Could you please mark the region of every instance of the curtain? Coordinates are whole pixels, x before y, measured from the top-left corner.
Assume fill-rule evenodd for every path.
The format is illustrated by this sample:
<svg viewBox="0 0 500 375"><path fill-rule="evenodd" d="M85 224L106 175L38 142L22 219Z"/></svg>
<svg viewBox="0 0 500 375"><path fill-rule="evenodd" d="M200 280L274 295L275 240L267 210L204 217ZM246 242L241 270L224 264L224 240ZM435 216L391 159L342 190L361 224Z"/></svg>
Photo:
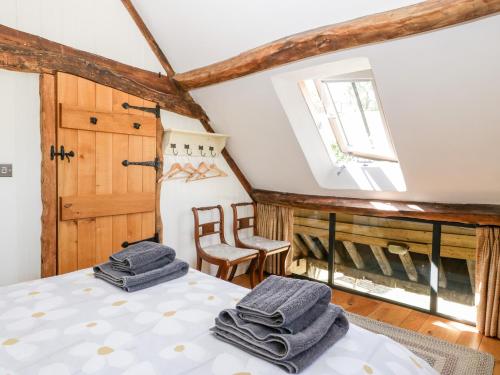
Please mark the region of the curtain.
<svg viewBox="0 0 500 375"><path fill-rule="evenodd" d="M479 227L476 232L477 236L476 269L476 292L477 314L477 327L480 333L484 334L485 336L500 337L499 315L500 309L500 227Z"/></svg>
<svg viewBox="0 0 500 375"><path fill-rule="evenodd" d="M257 204L257 232L259 236L274 240L283 240L293 243L293 222L294 218L293 209L281 206L262 204ZM278 255L272 255L266 260L265 271L269 273L279 274L280 266ZM293 245L288 254L285 264L285 270L286 274L291 274L290 268L293 260Z"/></svg>

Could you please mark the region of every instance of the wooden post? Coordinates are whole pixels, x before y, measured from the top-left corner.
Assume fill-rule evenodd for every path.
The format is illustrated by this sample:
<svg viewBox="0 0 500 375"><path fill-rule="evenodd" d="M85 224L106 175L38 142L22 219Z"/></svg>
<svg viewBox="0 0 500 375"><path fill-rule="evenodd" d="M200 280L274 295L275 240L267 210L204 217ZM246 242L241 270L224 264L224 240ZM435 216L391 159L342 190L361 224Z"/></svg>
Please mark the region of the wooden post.
<svg viewBox="0 0 500 375"><path fill-rule="evenodd" d="M52 145L56 146L56 80L54 75L48 74L40 74L40 116L41 150L42 155L41 168L41 188L42 210L41 223L42 221L41 244L41 277L55 276L57 272L57 165L56 160L50 160L50 150Z"/></svg>

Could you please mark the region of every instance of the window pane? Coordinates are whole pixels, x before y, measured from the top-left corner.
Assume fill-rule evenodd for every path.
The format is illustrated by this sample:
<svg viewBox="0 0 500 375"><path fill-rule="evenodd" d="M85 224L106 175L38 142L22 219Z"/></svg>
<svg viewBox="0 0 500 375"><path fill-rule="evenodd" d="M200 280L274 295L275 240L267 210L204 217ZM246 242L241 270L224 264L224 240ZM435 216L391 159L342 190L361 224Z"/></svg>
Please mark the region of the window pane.
<svg viewBox="0 0 500 375"><path fill-rule="evenodd" d="M292 269L293 274L301 275L328 283L328 254L329 214L325 212L314 211L310 210L294 209L294 237L293 241L294 253L294 259Z"/></svg>
<svg viewBox="0 0 500 375"><path fill-rule="evenodd" d="M381 113L378 104L374 88L371 81L357 81L356 86L364 114L366 120L369 128L372 151L385 155L392 156L392 148L389 142L385 129Z"/></svg>
<svg viewBox="0 0 500 375"><path fill-rule="evenodd" d="M455 317L467 321L474 322L476 312L473 286L475 282L475 266L476 244L475 229L455 226L447 226L443 225L441 237L441 251L439 279L438 298L437 309L439 313Z"/></svg>
<svg viewBox="0 0 500 375"><path fill-rule="evenodd" d="M426 309L430 308L430 288L429 284L430 268L429 256L432 248L432 224L345 214L337 214L336 230L334 276L334 284L347 288L381 297L401 303Z"/></svg>
<svg viewBox="0 0 500 375"><path fill-rule="evenodd" d="M341 126L348 145L357 148L371 148L368 134L365 125L362 114L359 107L354 88L351 82L344 82L328 82L328 86L338 117Z"/></svg>

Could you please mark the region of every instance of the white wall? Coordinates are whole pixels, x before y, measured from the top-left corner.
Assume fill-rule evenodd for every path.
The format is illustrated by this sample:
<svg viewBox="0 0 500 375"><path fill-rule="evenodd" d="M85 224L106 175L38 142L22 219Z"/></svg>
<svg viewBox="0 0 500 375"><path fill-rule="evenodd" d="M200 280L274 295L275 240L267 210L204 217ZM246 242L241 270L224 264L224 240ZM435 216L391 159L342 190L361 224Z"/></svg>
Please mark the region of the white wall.
<svg viewBox="0 0 500 375"><path fill-rule="evenodd" d="M40 277L41 259L41 248L40 244L41 224L40 219L42 210L41 197L40 171L41 155L40 151L39 102L39 75L11 72L0 70L0 164L13 163L13 178L0 178L0 285L4 285L17 282L34 279Z"/></svg>
<svg viewBox="0 0 500 375"><path fill-rule="evenodd" d="M232 212L230 204L241 202L250 202L250 198L228 166L224 159L220 156L215 158L216 165L227 173L227 177L214 178L186 183L182 179L164 181L161 190L161 213L164 231L164 243L174 248L177 252L178 257L189 262L191 266L196 266L196 251L194 241L194 227L192 207L210 206L219 204L223 206L225 217L225 237L230 244L234 244L232 232ZM162 110L162 124L165 129L170 128L198 131L205 131L199 121ZM164 170L168 171L172 162L192 162L195 166L203 160L199 158L188 158L166 156L164 160ZM203 222L214 220L218 217L214 215L212 219L206 216L202 217ZM207 238L212 244L217 238ZM228 139L229 145L232 140Z"/></svg>
<svg viewBox="0 0 500 375"><path fill-rule="evenodd" d="M120 0L1 0L0 24L33 34L67 45L119 61L134 66L156 72L164 71Z"/></svg>

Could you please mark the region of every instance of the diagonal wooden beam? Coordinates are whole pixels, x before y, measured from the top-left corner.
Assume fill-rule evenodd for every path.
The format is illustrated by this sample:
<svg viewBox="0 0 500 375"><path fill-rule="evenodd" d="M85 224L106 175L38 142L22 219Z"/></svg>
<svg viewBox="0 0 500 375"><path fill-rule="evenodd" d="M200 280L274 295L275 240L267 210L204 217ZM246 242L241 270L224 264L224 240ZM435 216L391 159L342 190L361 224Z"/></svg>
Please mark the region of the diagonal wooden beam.
<svg viewBox="0 0 500 375"><path fill-rule="evenodd" d="M123 4L136 24L139 29L162 66L168 74L168 78L172 84L176 86L177 90L176 92L183 97L185 101L193 104L200 108L201 112L200 121L205 130L210 133L215 133L215 132L211 125L209 117L205 112L202 107L197 104L188 92L174 81L171 78L176 74L166 56L161 49L150 31L138 13L131 0L121 0ZM231 169L236 176L243 187L251 196L252 188L249 182L234 160L226 149L223 149L222 154Z"/></svg>
<svg viewBox="0 0 500 375"><path fill-rule="evenodd" d="M177 74L173 77L181 86L188 90L219 83L322 54L419 34L436 30L470 21L500 12L500 0L428 0L416 4L331 25L322 27L280 39L245 52L229 59L183 73Z"/></svg>
<svg viewBox="0 0 500 375"><path fill-rule="evenodd" d="M62 72L72 74L158 103L161 107L180 114L197 118L202 117L203 113L196 103L187 101L183 96L178 94L178 88L171 80L157 74L67 46L24 32L0 25L0 68L11 70L36 73L49 73Z"/></svg>

